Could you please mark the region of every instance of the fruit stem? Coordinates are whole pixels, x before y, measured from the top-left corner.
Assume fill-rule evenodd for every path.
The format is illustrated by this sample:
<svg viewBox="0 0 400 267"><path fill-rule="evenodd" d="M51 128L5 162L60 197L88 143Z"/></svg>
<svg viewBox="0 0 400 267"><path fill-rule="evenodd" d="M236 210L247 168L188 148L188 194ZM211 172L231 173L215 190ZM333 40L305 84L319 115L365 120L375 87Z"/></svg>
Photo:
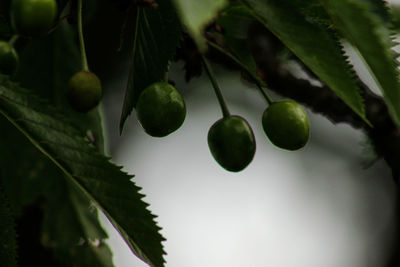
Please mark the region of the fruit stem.
<svg viewBox="0 0 400 267"><path fill-rule="evenodd" d="M269 105L270 105L274 102L271 97L267 94L267 92L262 89L262 86L260 80L254 75L250 69L246 66L237 58L232 54L226 51L222 48L216 44L208 40L207 39L207 43L212 47L219 51L221 53L228 57L237 64L241 68L252 78L260 92Z"/></svg>
<svg viewBox="0 0 400 267"><path fill-rule="evenodd" d="M82 63L82 67L84 71L89 71L89 69L86 55L84 39L83 35L82 18L82 0L78 0L78 29L80 46Z"/></svg>
<svg viewBox="0 0 400 267"><path fill-rule="evenodd" d="M209 63L207 59L202 55L202 58L206 72L209 77L214 89L216 95L218 99L222 112L224 118L230 116L230 113L225 102L220 89L216 80L215 76Z"/></svg>
<svg viewBox="0 0 400 267"><path fill-rule="evenodd" d="M19 37L19 35L15 34L17 35L13 35L8 42L10 45L14 46Z"/></svg>

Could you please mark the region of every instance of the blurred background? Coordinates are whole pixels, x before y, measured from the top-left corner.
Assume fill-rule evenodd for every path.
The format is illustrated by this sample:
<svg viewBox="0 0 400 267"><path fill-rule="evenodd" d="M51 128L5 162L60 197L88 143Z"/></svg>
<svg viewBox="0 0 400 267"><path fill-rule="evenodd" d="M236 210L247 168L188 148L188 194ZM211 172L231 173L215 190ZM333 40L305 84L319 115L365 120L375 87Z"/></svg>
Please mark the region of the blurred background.
<svg viewBox="0 0 400 267"><path fill-rule="evenodd" d="M110 60L103 64L92 63L98 68L94 72L109 74L104 86L106 93L103 106L108 147L115 163L124 166L124 170L137 176L133 179L141 187L152 212L158 215L157 221L162 228L162 233L167 239L165 243L167 266L180 267L225 267L261 266L284 267L371 267L383 266L388 253L394 231L395 190L390 171L382 160L376 160L367 139L362 133L344 124L334 125L323 117L310 112L311 134L310 143L303 149L296 152L287 152L273 146L262 131L261 117L266 105L259 93L242 82L238 73L225 71L214 65L217 77L231 112L245 117L253 128L257 142L257 151L253 162L241 173L230 173L221 168L211 156L207 143L207 133L212 124L223 116L207 76L194 79L189 83L185 83L182 63L176 63L171 66L170 78L176 82L177 89L183 94L187 107L187 116L184 124L178 131L165 138L154 138L145 134L133 112L127 122L122 137L117 132L129 67L127 47L117 53L117 41L108 47ZM114 253L114 261L117 267L147 266L133 255L122 239L103 215L102 221L110 235L109 243ZM100 30L93 29L88 33L89 61L94 62L97 57L95 38L102 34ZM373 88L373 83L353 52L348 50L361 75Z"/></svg>
<svg viewBox="0 0 400 267"><path fill-rule="evenodd" d="M182 79L181 66L174 65L171 77L184 95L187 106L187 117L181 129L165 138L153 138L144 133L133 113L122 136L118 136L119 114L123 96L114 94L104 101L104 110L111 154L116 163L124 166L125 171L136 175L135 182L141 186L152 211L159 216L157 220L167 240L164 244L167 252L167 266L213 266L342 267L354 267L381 266L390 240L394 215L394 187L389 170L382 161L370 162L374 159L366 138L359 132L346 125L334 125L323 117L309 112L311 124L311 140L305 148L297 152L287 152L274 147L266 138L262 130L261 116L266 104L257 91L246 87L241 81L238 74L218 71L217 75L231 112L245 117L253 127L257 142L257 151L253 162L241 173L230 173L221 168L213 159L207 146L207 135L209 127L222 116L211 85L205 76L187 84ZM117 267L147 266L133 255L104 217L103 222L111 237L109 242L114 252L114 260ZM116 87L124 86L125 79L121 80L109 85Z"/></svg>

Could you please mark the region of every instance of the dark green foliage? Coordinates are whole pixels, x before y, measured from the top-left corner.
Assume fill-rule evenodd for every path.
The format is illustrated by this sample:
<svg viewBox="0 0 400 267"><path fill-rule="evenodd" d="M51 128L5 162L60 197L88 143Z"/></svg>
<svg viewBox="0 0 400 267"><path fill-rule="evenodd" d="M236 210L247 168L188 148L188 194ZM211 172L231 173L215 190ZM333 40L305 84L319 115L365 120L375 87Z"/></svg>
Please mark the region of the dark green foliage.
<svg viewBox="0 0 400 267"><path fill-rule="evenodd" d="M396 124L400 126L400 87L398 65L397 59L398 55L392 49L395 45L392 40L392 33L382 18L375 13L371 12L372 7L369 3L356 0L346 0L339 3L334 0L323 1L325 6L335 23L335 27L356 47L365 61L368 65L371 72L384 96L387 105Z"/></svg>
<svg viewBox="0 0 400 267"><path fill-rule="evenodd" d="M3 189L1 186L1 181L5 178L0 177L0 262L1 266L14 267L18 266L16 261L17 255L16 251L17 249L16 235L15 228L15 224L13 219L14 217L11 211L8 199L7 198L3 191Z"/></svg>
<svg viewBox="0 0 400 267"><path fill-rule="evenodd" d="M102 63L105 75L112 67L103 48L119 49L110 43L109 33L126 32L127 21L119 28L124 20L122 11L120 19L106 17L109 7L116 2L120 10L126 12L126 20L136 20L128 81L120 122L120 133L127 118L135 107L142 126L151 136L165 136L179 128L184 121L186 109L183 99L174 87L165 83L170 62L178 49L177 59L184 59L188 79L201 73L201 59L204 55L228 68L241 69L246 79L283 93L297 92L293 96L321 111L322 103L341 103L339 97L356 113L340 108L329 113L329 107L323 108L323 113L335 121L356 122L356 127L369 128L367 116L378 130L379 135L369 134L377 146L376 136L389 136L385 149L377 149L393 168L398 163L393 138L397 138L398 131L385 111L387 106L395 121L400 124L400 92L397 54L392 52L391 16L384 2L379 0L308 0L190 0L130 1L84 0L86 37L100 52L87 51L94 70ZM88 106L74 105L84 99L81 95L70 92L69 97L76 109L89 113L85 114L74 112L68 102L68 82L74 74L81 71L81 62L76 29L76 1L58 0L56 8L54 0L11 0L0 0L0 40L0 73L14 74L16 62L8 58L6 71L1 62L1 47L9 47L7 42L11 37L21 59L16 74L11 77L0 74L0 153L1 168L0 179L0 264L14 267L18 258L21 266L113 267L111 250L106 243L107 235L98 220L98 208L105 214L135 254L151 266L164 266L163 238L143 197L131 176L123 172L104 155L104 141L101 116L97 104L101 95L100 83L96 78L95 100ZM241 116L227 116L217 122L209 129L208 142L211 153L218 163L228 171L237 172L247 167L255 155L256 145L252 129ZM295 150L305 146L309 136L309 125L306 113L297 103L290 101L274 102L264 113L262 122L266 134L275 145L288 150ZM359 80L348 61L341 44L342 38L349 41L359 51L384 95L386 104L368 90ZM250 25L268 28L283 44L261 36L251 53L248 46ZM311 94L301 95L311 86L310 82L295 76L296 72L286 66L294 62L315 80L321 81L322 87L312 85ZM48 5L44 16L40 12L24 9L36 5L40 1ZM100 26L91 19L103 16L106 22ZM282 58L281 51L289 51L291 61ZM25 36L15 39L11 20L15 30ZM268 52L263 55L254 49L261 46ZM69 89L81 86L81 81L75 82ZM104 80L114 80L115 71ZM100 30L101 40L92 39ZM105 24L111 29L103 33ZM263 84L263 78L271 84ZM362 96L366 99L365 108Z"/></svg>
<svg viewBox="0 0 400 267"><path fill-rule="evenodd" d="M36 148L5 119L0 119L0 125L3 130L0 135L3 140L8 140L7 149L2 151L0 155L3 165L2 172L9 178L4 181L6 190L9 194L14 213L18 216L25 216L25 207L40 199L44 199L46 203L42 210L43 218L39 220L37 238L40 239L31 245L38 248L38 253L45 253L42 260L36 263L51 262L54 257L72 266L112 266L112 255L104 240L106 236L98 221L96 210L88 208L92 205L83 193L71 187L60 170ZM62 23L52 34L38 39L31 40L21 53L21 65L19 69L17 78L24 85L56 105L66 109L70 109L66 99L67 82L71 75L80 68L80 61L78 48L74 42L74 31L66 23ZM103 151L103 136L99 112L95 110L87 115L80 115L76 113L68 114L78 128L82 137L88 135L88 139L99 151ZM97 227L100 234L90 234L84 229L88 225L94 225L90 228ZM27 229L21 237L21 242L27 242L27 233L32 230ZM96 246L89 242L89 238L100 241L101 246ZM84 244L77 246L79 240L85 240ZM81 211L82 216L76 216L76 211ZM22 254L23 258L30 255ZM22 249L20 253L26 253Z"/></svg>
<svg viewBox="0 0 400 267"><path fill-rule="evenodd" d="M125 121L137 103L139 95L145 88L151 84L162 80L165 73L168 69L169 62L174 56L181 37L181 27L172 4L168 1L158 1L158 9L148 8L138 8L137 15L135 37L132 53L130 72L122 112L120 123L120 133L122 131Z"/></svg>
<svg viewBox="0 0 400 267"><path fill-rule="evenodd" d="M1 140L8 140L7 153L0 153L0 160L4 163L1 174L8 178L3 180L5 191L10 198L10 202L13 212L22 224L19 228L18 234L23 247L31 245L25 243L30 239L28 233L33 230L24 226L20 219L28 216L27 211L33 212L33 216L38 216L37 241L29 241L42 253L47 253L42 260L37 260L37 264L51 261L52 257L70 265L83 266L92 266L83 264L89 259L82 257L76 257L77 251L85 250L95 264L93 266L110 266L98 263L103 257L105 262L111 262L111 254L97 255L99 251L92 246L77 245L80 240L99 240L102 244L102 251L107 252L108 248L104 241L107 236L98 222L96 209L90 208L91 204L85 195L77 189L74 185L67 182L62 172L36 148L16 129L9 127L10 123L6 119L0 118L0 124L3 130L0 134ZM38 199L45 203L40 211L36 208L32 207L27 210L27 206L37 205ZM21 250L21 260L25 262L26 252Z"/></svg>
<svg viewBox="0 0 400 267"><path fill-rule="evenodd" d="M47 99L55 105L68 110L71 110L67 97L67 84L72 75L79 71L81 67L81 63L79 49L76 43L76 31L74 31L73 26L69 25L64 20L55 31L48 35L37 39L32 39L26 47L20 52L20 64L16 78L21 84L24 87ZM96 108L87 114L71 113L70 115L76 121L75 125L84 133L90 132L94 139L94 142L99 151L104 151L104 145L103 132L100 113Z"/></svg>
<svg viewBox="0 0 400 267"><path fill-rule="evenodd" d="M61 175L53 177L54 181L50 189L52 193L47 195L46 215L44 216L42 240L44 245L56 250L56 255L65 263L79 267L91 266L108 267L113 267L111 251L105 242L107 235L98 221L97 209L89 200L85 194Z"/></svg>
<svg viewBox="0 0 400 267"><path fill-rule="evenodd" d="M64 173L69 181L73 183L103 211L122 235L134 253L143 260L155 266L162 266L164 261L162 255L164 254L161 242L163 238L158 232L160 228L154 222L154 216L147 209L147 204L142 201L143 195L139 193L140 188L131 181L132 176L121 172L120 168L110 163L109 159L100 154L83 138L81 134L66 117L62 111L53 108L30 93L7 80L5 76L0 76L0 113L26 137Z"/></svg>

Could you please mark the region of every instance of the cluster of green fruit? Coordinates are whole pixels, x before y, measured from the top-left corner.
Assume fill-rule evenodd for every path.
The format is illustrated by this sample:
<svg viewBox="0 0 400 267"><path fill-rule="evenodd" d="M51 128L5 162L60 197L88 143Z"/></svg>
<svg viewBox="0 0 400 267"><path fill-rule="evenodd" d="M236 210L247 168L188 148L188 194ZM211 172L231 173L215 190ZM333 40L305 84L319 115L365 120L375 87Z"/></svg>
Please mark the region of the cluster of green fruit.
<svg viewBox="0 0 400 267"><path fill-rule="evenodd" d="M163 137L168 135L176 130L183 124L186 113L186 107L182 97L175 87L165 82L158 82L147 87L140 95L136 106L137 116L139 121L146 132L150 135L156 137ZM211 153L217 162L224 168L229 171L236 172L243 170L252 160L254 156L256 148L255 138L252 129L246 120L240 116L228 115L219 120L212 125L208 133L208 143ZM263 114L262 119L263 128L267 136L272 143L278 147L288 150L297 150L303 147L307 143L309 136L309 122L308 117L304 109L296 102L289 100L275 102L268 107Z"/></svg>
<svg viewBox="0 0 400 267"><path fill-rule="evenodd" d="M57 15L57 4L56 0L12 0L10 11L11 25L17 36L28 37L26 38L38 37L48 32L55 22ZM85 69L74 74L70 79L68 83L68 99L70 104L76 111L85 113L97 106L101 99L102 93L102 89L100 79L93 73ZM16 73L19 61L18 54L14 48L12 39L8 42L0 39L0 73L8 75L12 75ZM80 33L83 31L80 27Z"/></svg>
<svg viewBox="0 0 400 267"><path fill-rule="evenodd" d="M150 136L161 137L168 135L176 130L183 124L186 114L186 107L182 97L175 87L166 82L159 82L151 85L141 92L136 105L137 116L142 126ZM233 116L225 112L224 117L211 126L208 135L208 144L212 155L221 166L227 170L235 172L243 170L253 159L256 148L255 138L252 130L246 120L239 116ZM265 111L262 118L262 123L265 133L272 143L281 148L289 150L296 150L302 148L307 142L309 135L309 121L304 109L294 101L281 101L272 103ZM52 26L57 16L57 5L55 0L12 0L10 16L13 29L19 36L28 37L35 37L45 34ZM78 72L71 77L68 83L68 99L72 107L77 111L85 113L97 106L102 96L101 82L97 76L88 70L84 46L82 30L82 0L77 0L80 7L78 13L78 26L82 54L83 70ZM13 42L0 41L0 73L11 75L15 74L18 64L18 55L13 46ZM217 90L217 96L221 93ZM214 84L214 88L218 87Z"/></svg>

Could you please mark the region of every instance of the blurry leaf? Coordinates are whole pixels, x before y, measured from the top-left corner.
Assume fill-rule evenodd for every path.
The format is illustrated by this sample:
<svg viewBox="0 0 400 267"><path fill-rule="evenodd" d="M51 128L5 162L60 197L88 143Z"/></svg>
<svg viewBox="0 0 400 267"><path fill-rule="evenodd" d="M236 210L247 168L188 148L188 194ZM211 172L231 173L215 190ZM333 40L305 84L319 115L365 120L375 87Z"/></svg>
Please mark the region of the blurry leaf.
<svg viewBox="0 0 400 267"><path fill-rule="evenodd" d="M120 122L120 133L122 132L125 121L132 111L135 106L140 94L145 88L151 84L162 80L170 62L174 56L181 37L181 27L173 7L169 1L158 1L158 8L139 8L137 14L135 37L132 54L130 71L128 81L128 85L126 90Z"/></svg>
<svg viewBox="0 0 400 267"><path fill-rule="evenodd" d="M392 25L395 31L398 32L400 29L400 5L391 5L390 7L390 11L392 18Z"/></svg>
<svg viewBox="0 0 400 267"><path fill-rule="evenodd" d="M204 51L206 47L206 44L203 36L202 36L204 28L216 17L218 11L228 5L228 0L201 0L203 1L195 0L172 0L176 7L180 16L181 20L188 30L190 34L195 41L197 45L200 50Z"/></svg>
<svg viewBox="0 0 400 267"><path fill-rule="evenodd" d="M17 254L17 243L16 238L15 225L12 213L10 209L8 200L3 191L0 187L0 260L1 266L13 267L17 267L17 260L16 262Z"/></svg>
<svg viewBox="0 0 400 267"><path fill-rule="evenodd" d="M74 259L79 259L79 263L73 266L76 267L86 267L90 266L103 267L113 267L114 265L111 260L112 256L111 250L109 248L105 243L101 242L96 242L99 244L89 241L81 245L76 246L73 252Z"/></svg>
<svg viewBox="0 0 400 267"><path fill-rule="evenodd" d="M330 27L333 23L320 1L316 0L312 0L308 1L304 1L298 6L298 10L302 13L306 21L307 21L314 24L319 24L323 27Z"/></svg>
<svg viewBox="0 0 400 267"><path fill-rule="evenodd" d="M380 18L384 23L390 23L391 21L391 17L389 12L389 8L386 0L362 0L359 2L363 2L367 4L365 5L368 6L369 11L370 11Z"/></svg>
<svg viewBox="0 0 400 267"><path fill-rule="evenodd" d="M73 184L71 184L61 176L54 176L52 182L53 182L51 187L52 193L48 195L48 201L43 228L44 230L43 237L43 241L46 246L56 249L59 257L65 262L78 267L92 266L105 267L114 266L112 262L112 254L110 250L103 240L108 236L99 223L98 218L97 210L94 206L90 207L90 203L87 197ZM91 243L91 240L102 244L100 251L96 246ZM82 242L87 245L79 245ZM100 253L102 250L105 254Z"/></svg>
<svg viewBox="0 0 400 267"><path fill-rule="evenodd" d="M202 64L201 55L193 39L186 33L184 32L183 37L176 54L174 57L174 61L183 61L184 63L183 69L185 73L185 79L188 83L192 78L200 76L202 72Z"/></svg>
<svg viewBox="0 0 400 267"><path fill-rule="evenodd" d="M396 59L398 55L391 49L394 45L392 39L391 32L386 26L383 20L374 13L370 11L371 7L368 3L357 0L344 0L339 2L335 0L324 0L324 5L334 21L336 26L351 43L356 47L367 64L371 73L378 85L384 96L384 99L394 120L399 127L400 125L400 85L399 78L398 63Z"/></svg>
<svg viewBox="0 0 400 267"><path fill-rule="evenodd" d="M296 0L273 0L269 1L247 0L243 0L252 11L256 18L268 28L272 32L302 61L324 82L351 108L362 118L366 121L364 105L354 78L354 74L349 63L344 55L343 49L332 31L325 27L319 22L311 19L303 14L304 1Z"/></svg>
<svg viewBox="0 0 400 267"><path fill-rule="evenodd" d="M257 70L256 64L247 43L247 35L250 24L255 20L250 12L247 7L242 4L234 4L236 5L231 5L227 8L223 10L217 20L217 25L221 25L223 32L222 37L226 46L231 49L234 55L255 74Z"/></svg>
<svg viewBox="0 0 400 267"><path fill-rule="evenodd" d="M151 265L162 266L164 262L163 257L162 236L157 232L161 229L154 222L155 216L150 213L147 208L148 204L142 201L143 195L139 193L140 188L131 181L132 176L122 172L120 168L110 163L109 159L100 154L81 136L80 131L75 128L64 113L31 94L26 90L9 81L6 76L0 76L0 113L5 117L67 176L69 180L81 189L94 203L97 207L101 209L123 237L133 252L139 257Z"/></svg>

